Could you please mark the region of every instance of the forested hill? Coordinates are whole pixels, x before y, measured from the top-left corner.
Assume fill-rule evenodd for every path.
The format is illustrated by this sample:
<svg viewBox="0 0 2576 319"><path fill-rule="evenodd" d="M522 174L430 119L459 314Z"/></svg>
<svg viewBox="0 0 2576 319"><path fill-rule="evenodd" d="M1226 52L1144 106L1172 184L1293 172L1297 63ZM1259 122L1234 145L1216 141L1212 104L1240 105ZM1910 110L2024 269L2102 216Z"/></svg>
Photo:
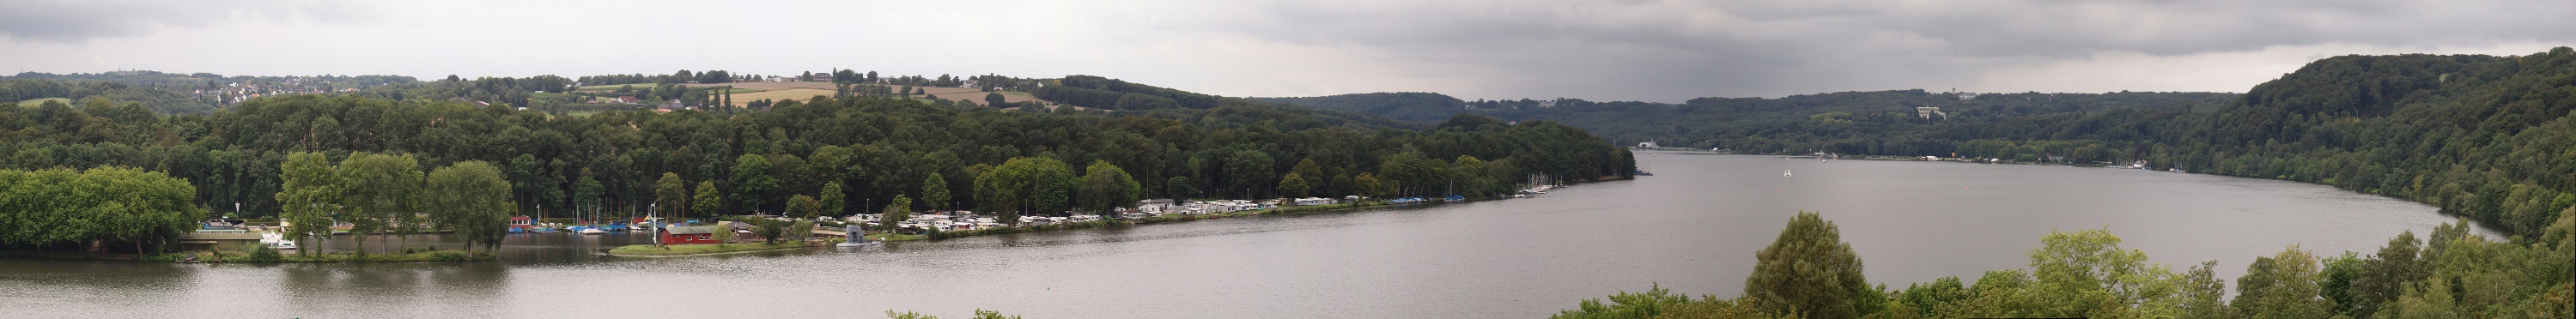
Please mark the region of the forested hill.
<svg viewBox="0 0 2576 319"><path fill-rule="evenodd" d="M1047 84L1031 90L1032 96L1065 105L1097 109L1140 111L1164 109L1221 109L1230 112L1250 112L1267 113L1286 112L1307 114L1311 117L1336 121L1345 121L1377 126L1416 128L1424 128L1418 122L1433 122L1448 118L1445 114L1437 118L1419 118L1399 120L1370 113L1330 109L1311 109L1291 104L1203 94L1130 82L1091 75L1070 75L1060 79L1049 80Z"/></svg>
<svg viewBox="0 0 2576 319"><path fill-rule="evenodd" d="M1435 105L1422 94L1385 93L1267 100L1411 117L1435 108L1519 120L1545 119L1581 127L1623 144L1654 140L1665 146L1729 149L1749 153L1825 151L1846 154L1988 158L2009 162L2038 162L2057 155L2068 164L2097 165L2145 160L2154 167L2243 176L2297 180L2416 200L2519 234L2537 231L2556 216L2576 211L2576 126L2570 119L2576 103L2576 53L2562 48L2526 56L2438 55L2345 56L2323 59L2241 94L2129 92L2094 94L2038 93L1985 94L1972 97L1915 90L1832 93L1775 98L1702 98L1679 104L1571 100L1535 101L1476 101L1473 108ZM1942 113L1923 118L1914 107L1939 107Z"/></svg>
<svg viewBox="0 0 2576 319"><path fill-rule="evenodd" d="M2576 51L2563 47L2526 56L2440 55L2346 56L2318 60L2285 77L2253 87L2245 97L2209 114L2180 122L2157 144L2170 148L2159 159L2204 172L2317 182L2360 191L2412 199L2442 207L2447 212L2465 214L2515 233L2533 235L2558 215L2576 213L2576 155L2576 103Z"/></svg>
<svg viewBox="0 0 2576 319"><path fill-rule="evenodd" d="M2032 121L2081 116L2087 112L2122 109L2192 111L2208 111L2234 98L2237 94L2200 92L2033 93L1986 94L1964 99L1961 94L1905 90L1897 91L1843 92L1791 96L1779 98L1698 98L1680 104L1626 101L1594 102L1578 99L1465 101L1434 93L1368 93L1318 97L1256 98L1252 100L1288 103L1318 108L1355 111L1414 121L1437 121L1461 113L1485 115L1511 120L1552 120L1580 127L1624 145L1651 140L1663 145L1702 148L1724 148L1753 152L1805 151L1826 148L1830 144L1880 144L1849 139L1856 135L1877 135L1898 132L1947 132L1951 135L2009 130L2039 134L2042 139L2062 134L2070 137L2096 135L2095 127L2019 127ZM1931 155L1935 148L1902 146L1886 147L1870 146L1871 153ZM1919 116L1916 107L1938 107L1942 113L1928 120Z"/></svg>
<svg viewBox="0 0 2576 319"><path fill-rule="evenodd" d="M1408 121L1439 121L1466 111L1462 109L1468 102L1453 97L1437 93L1413 92L1399 92L1391 93L1382 92L1378 93L1351 94L1316 97L1290 97L1248 98L1252 100L1293 104L1322 109L1350 111L1380 115Z"/></svg>

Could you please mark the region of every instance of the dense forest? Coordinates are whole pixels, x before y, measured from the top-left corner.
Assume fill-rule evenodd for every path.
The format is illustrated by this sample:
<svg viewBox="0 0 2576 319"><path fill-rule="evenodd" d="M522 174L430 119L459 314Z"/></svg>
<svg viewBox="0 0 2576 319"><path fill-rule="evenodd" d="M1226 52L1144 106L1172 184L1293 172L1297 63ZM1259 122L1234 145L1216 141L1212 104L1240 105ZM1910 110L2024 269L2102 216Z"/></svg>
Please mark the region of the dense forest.
<svg viewBox="0 0 2576 319"><path fill-rule="evenodd" d="M2095 165L2145 160L2152 166L2208 173L2302 181L2425 202L2512 234L2533 235L2552 220L2576 207L2576 112L2576 53L2564 47L2526 56L2440 55L2344 56L2322 59L2241 95L2220 93L1988 94L1973 96L1915 91L1847 92L1777 98L1700 98L1681 104L1560 100L1545 108L1464 109L1443 96L1403 93L1267 100L1412 117L1467 113L1523 120L1550 120L1580 127L1625 144L1654 139L1662 145L1725 149L1743 153L1801 153L1816 151L1861 155L1969 157L2036 163L2058 155L2068 164ZM1915 107L1939 107L1942 113L1923 116ZM1415 112L1430 107L1454 110L1443 113Z"/></svg>
<svg viewBox="0 0 2576 319"><path fill-rule="evenodd" d="M1211 98L1208 107L1137 110L989 108L878 96L779 101L767 111L737 110L621 111L570 117L498 104L484 106L447 99L395 98L397 94L471 95L517 90L540 79L443 80L401 91L365 89L339 94L305 94L256 98L207 114L155 115L147 103L98 98L0 109L0 151L8 169L136 167L188 180L195 188L197 204L216 212L248 217L276 214L282 164L294 152L313 152L340 163L354 154L394 154L416 158L418 167L443 167L473 160L498 166L513 187L511 197L523 214L582 212L636 213L658 198L655 186L667 172L685 185L708 184L721 191L719 213L781 212L794 196L840 198L844 205L827 208L835 215L874 210L897 197L922 198L935 192L955 195L916 208L996 208L978 193L978 179L1023 158L1043 158L1077 170L1105 163L1131 176L1143 197L1256 198L1353 195L1486 197L1509 192L1534 176L1566 181L1620 178L1635 170L1628 151L1574 127L1541 121L1515 123L1466 115L1436 125L1230 98ZM838 197L817 193L836 188Z"/></svg>

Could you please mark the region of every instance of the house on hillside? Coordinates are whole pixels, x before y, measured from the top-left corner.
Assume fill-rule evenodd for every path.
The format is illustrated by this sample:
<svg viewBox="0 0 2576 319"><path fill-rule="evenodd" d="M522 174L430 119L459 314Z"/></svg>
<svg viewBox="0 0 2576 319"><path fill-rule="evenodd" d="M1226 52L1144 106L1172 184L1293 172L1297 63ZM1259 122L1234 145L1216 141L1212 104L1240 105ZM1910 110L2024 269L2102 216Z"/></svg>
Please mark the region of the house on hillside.
<svg viewBox="0 0 2576 319"><path fill-rule="evenodd" d="M634 96L628 95L630 96L620 96L615 99L620 103L634 104L640 101Z"/></svg>

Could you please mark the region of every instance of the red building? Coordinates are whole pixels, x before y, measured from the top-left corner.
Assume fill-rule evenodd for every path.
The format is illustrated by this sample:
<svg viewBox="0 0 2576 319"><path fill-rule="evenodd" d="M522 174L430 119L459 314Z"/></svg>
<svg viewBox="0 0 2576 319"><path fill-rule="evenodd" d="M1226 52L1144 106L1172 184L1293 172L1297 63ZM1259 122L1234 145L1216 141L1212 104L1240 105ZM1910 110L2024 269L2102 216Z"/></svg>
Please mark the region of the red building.
<svg viewBox="0 0 2576 319"><path fill-rule="evenodd" d="M718 226L685 226L683 227L666 227L658 228L657 233L661 244L714 244L719 243L711 237L712 232L716 230Z"/></svg>

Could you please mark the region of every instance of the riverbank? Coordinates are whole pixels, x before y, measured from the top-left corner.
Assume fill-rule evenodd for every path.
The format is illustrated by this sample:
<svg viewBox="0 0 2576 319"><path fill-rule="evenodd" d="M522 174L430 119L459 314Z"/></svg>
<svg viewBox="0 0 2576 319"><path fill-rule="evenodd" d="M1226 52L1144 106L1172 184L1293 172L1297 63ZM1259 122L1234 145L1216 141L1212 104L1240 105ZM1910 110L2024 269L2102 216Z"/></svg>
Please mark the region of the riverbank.
<svg viewBox="0 0 2576 319"><path fill-rule="evenodd" d="M498 260L497 256L489 252L467 253L461 250L434 250L409 252L397 254L326 253L320 254L296 254L290 253L264 254L253 252L179 252L144 254L132 254L68 252L0 251L0 258L70 259L197 263L445 263L477 262Z"/></svg>
<svg viewBox="0 0 2576 319"><path fill-rule="evenodd" d="M626 257L673 257L750 252L804 248L829 245L823 241L783 241L771 243L724 244L652 245L631 245L614 248L608 251L607 255Z"/></svg>
<svg viewBox="0 0 2576 319"><path fill-rule="evenodd" d="M994 228L957 231L936 231L928 232L915 239L943 239L1043 231L1091 228L1097 227L1142 225L1210 219L1278 214L1302 213L1354 209L1390 205L1383 201L1371 201L1351 203L1301 206L1291 206L1267 209L1248 210L1232 212L1190 215L1176 214L1136 219L1111 220L1014 227Z"/></svg>

